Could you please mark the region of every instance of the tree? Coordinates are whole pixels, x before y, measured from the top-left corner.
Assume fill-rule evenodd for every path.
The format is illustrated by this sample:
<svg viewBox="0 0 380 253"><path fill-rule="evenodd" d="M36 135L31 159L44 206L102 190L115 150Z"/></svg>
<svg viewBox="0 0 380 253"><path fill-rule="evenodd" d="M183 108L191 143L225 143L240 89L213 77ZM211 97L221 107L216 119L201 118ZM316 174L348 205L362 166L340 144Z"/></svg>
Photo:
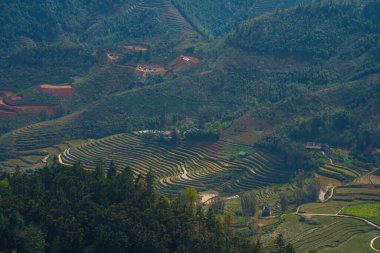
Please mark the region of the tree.
<svg viewBox="0 0 380 253"><path fill-rule="evenodd" d="M193 187L188 187L186 190L186 194L185 192L186 198L186 203L190 205L192 208L195 204L196 205L198 198L198 194L197 190Z"/></svg>
<svg viewBox="0 0 380 253"><path fill-rule="evenodd" d="M109 179L115 176L116 176L117 172L117 168L113 161L111 161L107 174L107 178L109 178Z"/></svg>
<svg viewBox="0 0 380 253"><path fill-rule="evenodd" d="M281 191L279 195L280 199L280 206L282 211L286 211L288 208L288 197L285 191Z"/></svg>
<svg viewBox="0 0 380 253"><path fill-rule="evenodd" d="M147 187L146 192L147 196L147 200L150 202L154 201L155 197L155 178L153 173L151 169L147 174L146 177L146 181ZM147 203L150 204L152 203Z"/></svg>
<svg viewBox="0 0 380 253"><path fill-rule="evenodd" d="M95 172L96 178L100 180L105 179L105 176L104 163L102 159L101 159L97 162Z"/></svg>
<svg viewBox="0 0 380 253"><path fill-rule="evenodd" d="M20 232L20 239L22 247L22 252L38 253L41 252L41 253L45 252L45 244L46 244L44 236L40 228L32 225L30 225L26 227Z"/></svg>
<svg viewBox="0 0 380 253"><path fill-rule="evenodd" d="M254 192L250 192L248 193L244 193L240 195L241 204L242 210L242 214L245 216L254 216L256 212L256 197Z"/></svg>
<svg viewBox="0 0 380 253"><path fill-rule="evenodd" d="M222 214L224 211L225 202L219 197L214 197L213 199L212 197L211 201L210 206L214 213L218 214L218 213Z"/></svg>

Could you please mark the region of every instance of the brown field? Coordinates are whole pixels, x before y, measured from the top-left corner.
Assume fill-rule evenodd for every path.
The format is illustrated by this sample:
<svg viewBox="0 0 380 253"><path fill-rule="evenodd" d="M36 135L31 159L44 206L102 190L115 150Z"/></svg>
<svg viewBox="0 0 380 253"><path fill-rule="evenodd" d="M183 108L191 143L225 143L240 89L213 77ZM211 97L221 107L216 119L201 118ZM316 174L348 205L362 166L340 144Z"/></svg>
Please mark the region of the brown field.
<svg viewBox="0 0 380 253"><path fill-rule="evenodd" d="M124 47L126 48L125 49L133 51L138 51L145 52L149 49L147 47L140 45L128 45Z"/></svg>
<svg viewBox="0 0 380 253"><path fill-rule="evenodd" d="M141 78L145 79L148 75L159 75L163 76L164 75L167 73L167 69L162 65L158 64L149 63L147 64L139 64L135 69L135 74Z"/></svg>
<svg viewBox="0 0 380 253"><path fill-rule="evenodd" d="M261 219L257 220L257 225L260 227L265 227L276 223L280 220L277 218L269 218L267 219Z"/></svg>
<svg viewBox="0 0 380 253"><path fill-rule="evenodd" d="M367 185L376 184L376 185L380 184L380 176L376 175L375 174L376 171L373 171L373 172L366 174L356 179L354 183L357 184L369 184Z"/></svg>
<svg viewBox="0 0 380 253"><path fill-rule="evenodd" d="M274 126L263 120L254 118L249 114L246 114L241 117L235 120L231 126L224 131L221 137L222 140L239 144L250 145L256 142L258 139L271 133L273 127Z"/></svg>
<svg viewBox="0 0 380 253"><path fill-rule="evenodd" d="M172 64L171 67L172 70L175 71L179 70L185 67L191 67L197 64L201 61L201 57L194 54L184 54L177 57Z"/></svg>
<svg viewBox="0 0 380 253"><path fill-rule="evenodd" d="M327 177L317 174L317 178L319 178L321 185L321 187L325 187L324 188L328 186L339 186L343 184L339 181L339 180Z"/></svg>

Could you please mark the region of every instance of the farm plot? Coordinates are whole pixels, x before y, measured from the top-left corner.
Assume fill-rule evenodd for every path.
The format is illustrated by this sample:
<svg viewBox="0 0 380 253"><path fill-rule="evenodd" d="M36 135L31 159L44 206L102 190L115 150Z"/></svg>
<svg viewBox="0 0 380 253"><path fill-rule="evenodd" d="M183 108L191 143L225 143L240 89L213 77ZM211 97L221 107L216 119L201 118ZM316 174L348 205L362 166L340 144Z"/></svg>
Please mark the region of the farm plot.
<svg viewBox="0 0 380 253"><path fill-rule="evenodd" d="M337 252L340 246L344 243L346 243L358 237L372 232L374 228L364 223L364 222L353 219L341 218L335 218L327 219L324 216L325 220L331 221L325 225L323 222L296 236L292 243L295 248L297 252L309 252L313 250L318 251L326 248L333 249L333 252ZM363 244L368 244L367 240L363 240ZM359 252L352 248L353 252ZM318 219L315 220L318 222Z"/></svg>
<svg viewBox="0 0 380 253"><path fill-rule="evenodd" d="M355 216L364 218L369 220L377 224L380 224L380 203L367 203L365 204L361 204L349 206L345 207L341 212L341 214L343 214Z"/></svg>
<svg viewBox="0 0 380 253"><path fill-rule="evenodd" d="M378 186L356 185L352 186L343 186L335 188L335 193L333 199L333 200L338 201L343 201L347 202L358 201L375 202L379 202L380 204L380 187Z"/></svg>
<svg viewBox="0 0 380 253"><path fill-rule="evenodd" d="M93 169L99 159L103 159L106 165L113 161L119 169L129 166L134 170L135 174L145 175L148 171L152 170L157 178L158 188L165 192L170 192L183 189L190 186L195 187L199 190L213 189L222 192L237 192L265 186L275 183L287 182L288 173L281 170L281 163L273 157L260 152L255 152L251 155L231 162L227 160L223 150L224 144L220 142L190 142L186 141L177 145L171 145L145 138L143 134L134 133L130 134L121 134L86 143L78 147L65 150L60 156L63 163L70 165L80 161L86 169Z"/></svg>
<svg viewBox="0 0 380 253"><path fill-rule="evenodd" d="M334 164L326 164L319 168L318 174L322 175L323 176L336 179L342 181L351 181L356 178L360 176L360 173L350 168Z"/></svg>

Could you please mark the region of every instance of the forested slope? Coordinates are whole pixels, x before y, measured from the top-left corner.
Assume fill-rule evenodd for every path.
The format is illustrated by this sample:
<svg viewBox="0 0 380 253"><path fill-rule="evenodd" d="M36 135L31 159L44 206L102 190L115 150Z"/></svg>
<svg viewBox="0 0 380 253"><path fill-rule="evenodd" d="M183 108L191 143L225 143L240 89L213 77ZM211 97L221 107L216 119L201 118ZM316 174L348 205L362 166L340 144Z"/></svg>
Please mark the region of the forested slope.
<svg viewBox="0 0 380 253"><path fill-rule="evenodd" d="M46 167L31 175L16 173L12 176L2 175L0 182L0 215L1 219L0 240L0 250L5 253L15 250L22 252L167 252L226 252L257 253L262 252L259 246L251 243L247 239L233 235L231 218L217 218L211 209L207 211L197 207L197 193L182 195L175 199L161 196L154 190L154 175L149 173L146 179L139 177L135 180L131 169L126 167L121 174L116 174L116 169L112 164L106 175L104 168L100 164L95 172L89 172L82 169L79 164L69 169L55 163L50 167ZM292 249L291 245L278 245L281 250Z"/></svg>
<svg viewBox="0 0 380 253"><path fill-rule="evenodd" d="M305 1L301 0L282 0L278 1L270 0L222 0L218 1L208 0L203 1L199 0L187 1L189 0L173 0L172 2L191 23L203 34L207 36L219 36L228 31L240 22L250 17L256 16L265 13L272 12L278 9L294 6Z"/></svg>

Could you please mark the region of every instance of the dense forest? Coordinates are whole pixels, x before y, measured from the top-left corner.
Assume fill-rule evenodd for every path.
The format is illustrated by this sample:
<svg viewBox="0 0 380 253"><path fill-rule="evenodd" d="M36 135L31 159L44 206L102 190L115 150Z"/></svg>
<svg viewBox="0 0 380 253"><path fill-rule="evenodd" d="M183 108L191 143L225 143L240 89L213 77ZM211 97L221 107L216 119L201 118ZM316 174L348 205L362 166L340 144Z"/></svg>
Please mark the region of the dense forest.
<svg viewBox="0 0 380 253"><path fill-rule="evenodd" d="M234 235L230 216L226 216L222 219L214 214L212 209L204 210L197 202L197 192L189 191L176 197L161 196L155 189L154 175L150 173L144 178L140 176L134 177L131 168L126 167L121 173L117 173L117 169L112 163L106 170L100 161L95 172L86 171L78 164L72 168L63 167L57 163L39 170L30 176L17 170L12 176L3 174L0 181L0 251L5 252L53 252L179 252L230 252L253 253L264 252L259 243L251 243L246 239ZM279 237L273 244L273 252L280 253L294 252L292 246Z"/></svg>
<svg viewBox="0 0 380 253"><path fill-rule="evenodd" d="M359 35L362 38L356 43L361 43L362 50L367 50L373 46L376 45L379 31L378 20L378 14L372 10L379 10L379 3L368 4L363 10L354 4L341 4L337 3L325 4L316 3L314 8L300 6L290 11L277 11L271 15L243 22L233 34L230 38L230 42L234 45L247 49L262 52L278 54L285 53L292 53L311 57L328 58L335 54L343 45L352 43L352 39L356 39Z"/></svg>
<svg viewBox="0 0 380 253"><path fill-rule="evenodd" d="M121 38L132 37L143 37L161 32L159 23L155 22L157 18L154 10L144 10L136 13L131 11L139 1L133 0L113 0L103 1L89 0L39 1L31 1L18 0L16 1L2 1L0 4L1 13L0 22L0 32L2 35L0 39L0 49L5 53L7 49L13 49L29 47L33 47L37 43L58 41L67 43L69 41L76 43L80 42L111 41L115 41Z"/></svg>

